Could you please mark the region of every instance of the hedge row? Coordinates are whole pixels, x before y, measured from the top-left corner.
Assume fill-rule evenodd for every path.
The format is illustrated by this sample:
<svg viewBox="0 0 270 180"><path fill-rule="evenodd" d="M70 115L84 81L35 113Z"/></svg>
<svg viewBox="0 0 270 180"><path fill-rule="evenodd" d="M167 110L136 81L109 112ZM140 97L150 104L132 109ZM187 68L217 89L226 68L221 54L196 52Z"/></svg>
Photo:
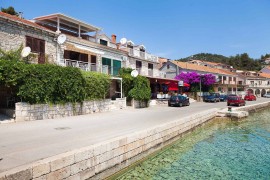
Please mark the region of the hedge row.
<svg viewBox="0 0 270 180"><path fill-rule="evenodd" d="M101 99L105 97L108 91L110 83L110 77L104 74L92 72L83 72L77 68L69 67L63 67L55 65L49 64L27 64L18 61L14 61L0 60L0 83L14 88L17 90L17 95L21 98L23 102L28 102L32 104L45 103L51 103L58 104L56 103L77 102L81 102L85 100Z"/></svg>

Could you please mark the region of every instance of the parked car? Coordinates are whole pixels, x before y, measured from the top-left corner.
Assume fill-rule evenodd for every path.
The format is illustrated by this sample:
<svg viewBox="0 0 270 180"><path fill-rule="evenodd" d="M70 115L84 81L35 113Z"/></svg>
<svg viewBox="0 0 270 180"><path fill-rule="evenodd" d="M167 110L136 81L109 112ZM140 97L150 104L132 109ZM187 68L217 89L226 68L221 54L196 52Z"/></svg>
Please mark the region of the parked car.
<svg viewBox="0 0 270 180"><path fill-rule="evenodd" d="M241 96L228 96L227 102L227 106L233 105L238 106L245 106L246 102L245 101Z"/></svg>
<svg viewBox="0 0 270 180"><path fill-rule="evenodd" d="M252 94L247 94L246 96L245 94L244 100L249 101L256 101L256 96Z"/></svg>
<svg viewBox="0 0 270 180"><path fill-rule="evenodd" d="M263 97L270 98L270 93L266 93L268 94L264 94Z"/></svg>
<svg viewBox="0 0 270 180"><path fill-rule="evenodd" d="M185 106L189 106L190 104L189 98L181 95L174 95L173 97L172 95L168 101L168 106L179 106L181 107L185 105Z"/></svg>
<svg viewBox="0 0 270 180"><path fill-rule="evenodd" d="M227 101L227 97L229 97L225 94L221 94L220 97L220 101Z"/></svg>
<svg viewBox="0 0 270 180"><path fill-rule="evenodd" d="M210 95L204 97L204 101L207 102L220 102L220 94L218 93L210 93Z"/></svg>

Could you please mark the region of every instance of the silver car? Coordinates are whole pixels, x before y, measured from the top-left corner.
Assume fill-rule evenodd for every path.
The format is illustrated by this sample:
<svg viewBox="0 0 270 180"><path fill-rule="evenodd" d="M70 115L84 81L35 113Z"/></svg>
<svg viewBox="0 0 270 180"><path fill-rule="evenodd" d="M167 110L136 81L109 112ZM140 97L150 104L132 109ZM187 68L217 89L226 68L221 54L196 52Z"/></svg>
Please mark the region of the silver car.
<svg viewBox="0 0 270 180"><path fill-rule="evenodd" d="M264 94L263 97L270 98L270 93L266 93L268 94Z"/></svg>

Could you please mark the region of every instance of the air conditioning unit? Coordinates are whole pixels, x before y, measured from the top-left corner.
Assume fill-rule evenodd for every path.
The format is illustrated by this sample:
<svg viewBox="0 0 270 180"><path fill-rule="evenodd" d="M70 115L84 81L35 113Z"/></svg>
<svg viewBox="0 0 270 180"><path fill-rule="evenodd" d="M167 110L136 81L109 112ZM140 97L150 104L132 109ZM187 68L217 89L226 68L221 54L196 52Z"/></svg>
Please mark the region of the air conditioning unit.
<svg viewBox="0 0 270 180"><path fill-rule="evenodd" d="M127 57L126 56L122 56L122 60L125 61L127 61Z"/></svg>

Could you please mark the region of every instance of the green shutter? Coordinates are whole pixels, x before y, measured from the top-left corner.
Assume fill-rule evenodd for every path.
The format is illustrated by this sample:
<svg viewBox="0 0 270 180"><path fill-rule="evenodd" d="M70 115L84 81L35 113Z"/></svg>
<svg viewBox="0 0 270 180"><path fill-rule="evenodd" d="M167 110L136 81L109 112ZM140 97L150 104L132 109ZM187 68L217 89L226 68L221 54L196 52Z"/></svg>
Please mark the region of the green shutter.
<svg viewBox="0 0 270 180"><path fill-rule="evenodd" d="M119 71L121 67L121 61L115 60L113 60L113 75L115 76L119 74Z"/></svg>

